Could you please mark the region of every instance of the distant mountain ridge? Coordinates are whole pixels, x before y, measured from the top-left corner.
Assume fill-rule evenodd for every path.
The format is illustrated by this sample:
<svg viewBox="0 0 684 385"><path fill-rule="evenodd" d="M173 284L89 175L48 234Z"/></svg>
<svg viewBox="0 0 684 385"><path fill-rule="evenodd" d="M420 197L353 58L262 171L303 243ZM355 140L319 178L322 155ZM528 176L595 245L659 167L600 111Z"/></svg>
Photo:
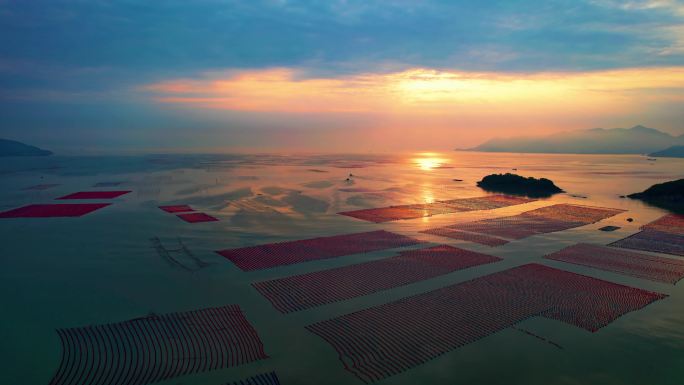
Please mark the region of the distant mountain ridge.
<svg viewBox="0 0 684 385"><path fill-rule="evenodd" d="M662 150L675 145L684 145L684 135L676 136L655 129L639 125L629 128L617 128L609 129L597 128L585 130L562 132L543 137L495 138L469 150L473 151L496 152L545 153L607 154L646 154Z"/></svg>
<svg viewBox="0 0 684 385"><path fill-rule="evenodd" d="M13 156L46 156L54 154L50 151L46 150L19 142L11 140L4 139L0 139L0 157Z"/></svg>

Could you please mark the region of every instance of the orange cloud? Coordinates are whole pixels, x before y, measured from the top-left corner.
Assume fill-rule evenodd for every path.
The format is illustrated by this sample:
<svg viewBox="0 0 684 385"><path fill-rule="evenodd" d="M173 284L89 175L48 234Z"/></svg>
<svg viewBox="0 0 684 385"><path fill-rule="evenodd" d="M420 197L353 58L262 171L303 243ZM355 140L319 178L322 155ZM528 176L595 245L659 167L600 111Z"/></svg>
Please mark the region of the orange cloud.
<svg viewBox="0 0 684 385"><path fill-rule="evenodd" d="M295 113L367 113L371 114L446 115L465 113L470 116L480 114L512 115L531 114L553 115L618 113L624 110L632 110L650 102L681 100L684 86L684 67L644 68L572 73L511 74L507 73L443 71L420 68L385 74L364 74L338 78L305 78L296 70L284 68L206 74L200 79L176 79L143 86L157 102L175 104L196 108Z"/></svg>

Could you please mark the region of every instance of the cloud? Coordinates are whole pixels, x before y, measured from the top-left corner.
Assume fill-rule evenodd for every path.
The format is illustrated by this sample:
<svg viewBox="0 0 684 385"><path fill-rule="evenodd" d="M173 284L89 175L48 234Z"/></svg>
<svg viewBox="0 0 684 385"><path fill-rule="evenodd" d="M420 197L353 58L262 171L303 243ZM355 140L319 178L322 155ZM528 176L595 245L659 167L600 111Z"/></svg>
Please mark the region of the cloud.
<svg viewBox="0 0 684 385"><path fill-rule="evenodd" d="M490 136L505 128L527 133L600 125L632 125L639 122L681 133L679 68L684 67L684 17L681 0L587 0L488 0L397 0L379 1L357 0L226 0L145 2L45 0L0 2L0 109L2 134L73 141L89 138L138 144L163 138L183 144L203 133L255 146L273 137L290 139L295 131L307 138L325 128L371 132L376 127L379 142L393 132L415 131L411 141L429 140L420 130L449 135L456 132ZM662 79L672 75L670 85Z"/></svg>
<svg viewBox="0 0 684 385"><path fill-rule="evenodd" d="M684 87L684 67L661 68L641 68L567 73L561 72L517 73L446 71L424 68L415 68L399 72L358 74L341 77L306 77L303 70L284 68L206 73L196 79L173 79L142 86L142 90L158 103L177 105L189 108L295 113L353 113L415 115L430 114L454 115L464 111L481 111L484 120L491 110L513 114L532 108L561 116L570 113L605 113L627 108L637 108L646 101L657 102L674 98L681 100Z"/></svg>

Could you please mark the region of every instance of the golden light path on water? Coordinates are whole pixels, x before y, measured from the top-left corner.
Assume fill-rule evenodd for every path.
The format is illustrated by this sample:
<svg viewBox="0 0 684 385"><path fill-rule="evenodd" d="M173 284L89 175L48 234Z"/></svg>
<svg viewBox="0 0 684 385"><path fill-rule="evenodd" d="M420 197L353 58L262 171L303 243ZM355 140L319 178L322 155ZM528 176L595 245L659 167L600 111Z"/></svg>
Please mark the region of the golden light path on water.
<svg viewBox="0 0 684 385"><path fill-rule="evenodd" d="M417 158L413 159L413 163L417 165L421 170L429 171L438 168L443 165L446 161L446 159L439 157L437 153L424 152L426 153L421 153L417 154Z"/></svg>

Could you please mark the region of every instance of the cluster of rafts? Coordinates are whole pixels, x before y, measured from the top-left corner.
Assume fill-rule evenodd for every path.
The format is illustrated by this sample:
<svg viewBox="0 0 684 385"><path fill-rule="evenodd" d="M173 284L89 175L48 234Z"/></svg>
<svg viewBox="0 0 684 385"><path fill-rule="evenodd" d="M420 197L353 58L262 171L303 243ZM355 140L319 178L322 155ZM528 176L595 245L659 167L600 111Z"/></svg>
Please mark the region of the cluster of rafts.
<svg viewBox="0 0 684 385"><path fill-rule="evenodd" d="M79 217L103 208L108 206L112 203L48 203L46 204L34 204L28 205L0 213L0 218L34 218L57 217ZM132 192L128 190L121 190L119 191L83 191L70 194L55 199L57 200L110 200ZM27 189L38 190L44 190L56 186L51 184L45 184L28 187Z"/></svg>
<svg viewBox="0 0 684 385"><path fill-rule="evenodd" d="M344 367L363 382L374 382L402 372L532 317L546 317L594 332L628 312L640 309L665 295L533 263L516 267L306 326L307 330L321 337L336 350ZM268 358L262 342L237 305L162 315L151 315L118 323L57 330L63 345L62 361L50 385L127 383L148 384L188 374L230 367ZM253 283L253 287L283 313L289 313L362 296L433 278L459 270L500 261L498 257L446 245L401 250L396 256L326 270ZM684 275L684 261L626 250L630 249L684 255L684 216L668 215L643 227L641 232L606 246L580 243L551 254L546 258L674 285ZM244 271L259 270L323 259L410 246L420 246L423 242L411 237L380 230L216 251ZM515 239L587 225L618 214L623 210L562 204L528 211L515 216L472 222L425 231L435 235L478 242L489 237L494 240L479 243L497 246ZM503 196L491 196L423 205L409 205L342 213L356 218L377 222L452 212L495 208L525 203L530 200ZM261 385L280 384L276 373L266 373L234 383ZM126 192L81 192L59 199L79 199L113 197ZM161 206L168 213L194 213L190 206ZM21 208L26 213L37 209Z"/></svg>

